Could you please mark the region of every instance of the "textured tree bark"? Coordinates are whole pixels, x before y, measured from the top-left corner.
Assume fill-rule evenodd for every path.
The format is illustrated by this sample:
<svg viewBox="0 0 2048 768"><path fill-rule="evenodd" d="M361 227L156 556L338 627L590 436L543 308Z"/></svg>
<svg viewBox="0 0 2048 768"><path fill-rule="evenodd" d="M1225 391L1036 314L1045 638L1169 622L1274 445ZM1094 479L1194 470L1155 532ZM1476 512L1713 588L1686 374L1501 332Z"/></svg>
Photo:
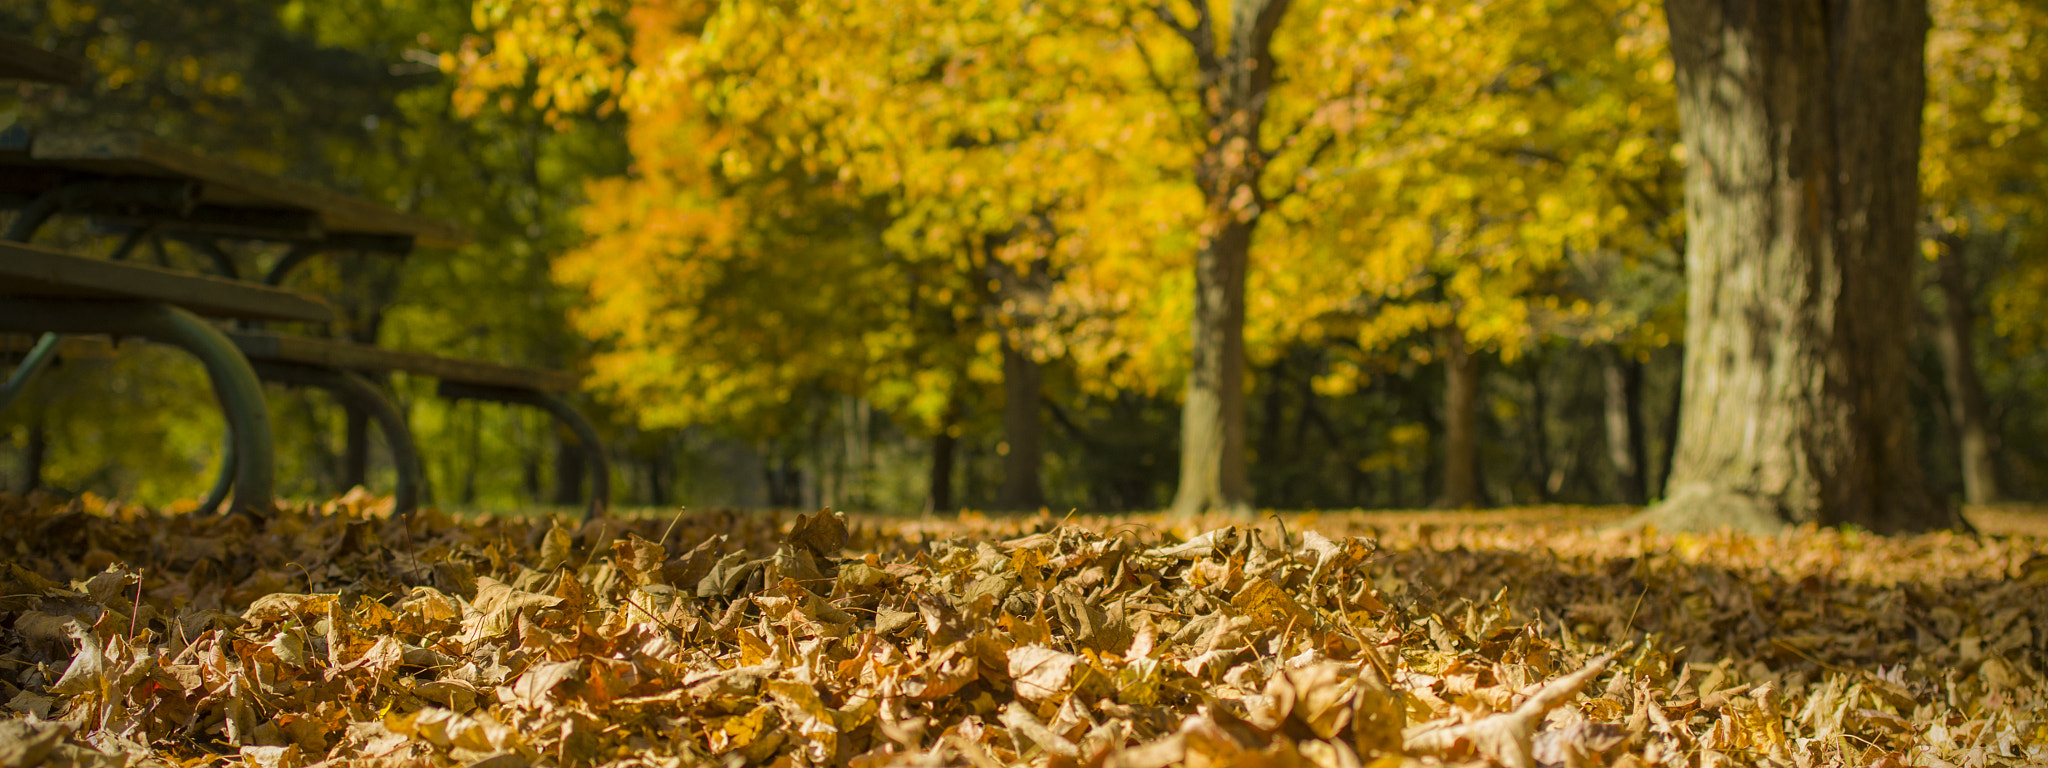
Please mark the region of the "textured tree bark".
<svg viewBox="0 0 2048 768"><path fill-rule="evenodd" d="M1480 503L1478 464L1478 358L1466 346L1462 332L1454 328L1446 332L1448 351L1445 362L1444 467L1442 492L1433 506L1455 510L1476 506Z"/></svg>
<svg viewBox="0 0 2048 768"><path fill-rule="evenodd" d="M1633 505L1643 505L1647 499L1647 486L1645 474L1647 463L1640 404L1642 383L1642 364L1618 349L1610 347L1603 350L1602 356L1605 391L1605 427L1608 456L1614 471L1621 502Z"/></svg>
<svg viewBox="0 0 2048 768"><path fill-rule="evenodd" d="M1668 0L1666 4L1688 163L1686 175L1688 312L1681 428L1667 499L1646 516L1659 528L1768 530L1796 523L1855 524L1881 533L1961 526L1963 520L1928 491L1918 463L1905 375L1911 326L1911 276L1917 241L1918 157L1924 89L1925 0Z"/></svg>
<svg viewBox="0 0 2048 768"><path fill-rule="evenodd" d="M1210 3L1193 2L1198 21L1193 27L1182 26L1164 6L1159 15L1186 39L1196 56L1208 137L1195 173L1205 204L1195 271L1195 303L1191 326L1191 363L1183 412L1181 469L1172 511L1190 516L1206 509L1245 510L1251 505L1245 465L1244 354L1245 281L1253 233L1267 202L1259 184L1267 159L1260 134L1275 67L1270 42L1291 0L1234 0L1229 5L1228 48L1218 51Z"/></svg>
<svg viewBox="0 0 2048 768"><path fill-rule="evenodd" d="M1995 443L1990 431L1987 401L1974 358L1974 312L1961 238L1945 238L1946 250L1937 261L1938 280L1945 306L1934 336L1943 363L1950 416L1953 423L1966 503L1985 504L1999 501L2002 496L1995 469Z"/></svg>
<svg viewBox="0 0 2048 768"><path fill-rule="evenodd" d="M998 495L1000 507L1013 510L1036 510L1046 505L1040 473L1042 461L1040 406L1043 374L1038 362L1005 339L1003 343L1005 402L1003 416L1005 441L1009 450L1004 457L1004 478Z"/></svg>

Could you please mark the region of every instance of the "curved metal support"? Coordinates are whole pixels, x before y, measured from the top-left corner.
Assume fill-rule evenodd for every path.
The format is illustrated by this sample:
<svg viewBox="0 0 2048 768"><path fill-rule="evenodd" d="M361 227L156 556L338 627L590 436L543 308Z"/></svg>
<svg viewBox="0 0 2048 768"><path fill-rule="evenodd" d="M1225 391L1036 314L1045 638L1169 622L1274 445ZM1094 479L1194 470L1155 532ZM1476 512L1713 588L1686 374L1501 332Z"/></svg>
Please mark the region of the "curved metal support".
<svg viewBox="0 0 2048 768"><path fill-rule="evenodd" d="M54 360L63 337L54 333L44 333L27 353L12 375L0 388L0 412L4 412L18 395L22 393L33 379Z"/></svg>
<svg viewBox="0 0 2048 768"><path fill-rule="evenodd" d="M419 454L408 425L399 409L368 380L355 373L321 367L259 361L252 364L261 379L286 384L317 387L332 393L342 400L366 413L384 436L396 469L397 479L394 495L394 512L409 517L424 497L425 479Z"/></svg>
<svg viewBox="0 0 2048 768"><path fill-rule="evenodd" d="M583 446L593 472L590 506L586 511L586 520L603 516L609 506L611 495L611 469L603 445L593 425L565 400L554 394L538 390L478 385L442 380L437 387L438 395L450 399L475 399L535 407L546 411L572 431Z"/></svg>
<svg viewBox="0 0 2048 768"><path fill-rule="evenodd" d="M248 361L225 335L192 313L164 304L148 303L10 298L0 302L0 329L16 331L137 336L181 347L201 359L225 411L235 447L235 512L247 514L270 512L274 505L274 462L271 424L259 381Z"/></svg>

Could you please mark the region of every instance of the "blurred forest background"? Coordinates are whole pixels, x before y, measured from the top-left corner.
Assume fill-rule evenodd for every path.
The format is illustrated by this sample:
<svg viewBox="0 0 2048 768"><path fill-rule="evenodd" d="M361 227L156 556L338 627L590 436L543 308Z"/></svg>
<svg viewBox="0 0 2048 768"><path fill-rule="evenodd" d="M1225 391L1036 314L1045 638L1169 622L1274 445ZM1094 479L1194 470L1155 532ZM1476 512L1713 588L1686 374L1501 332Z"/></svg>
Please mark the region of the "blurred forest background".
<svg viewBox="0 0 2048 768"><path fill-rule="evenodd" d="M95 76L84 88L12 87L0 98L0 126L142 130L257 168L333 187L468 227L475 244L398 259L321 259L290 286L334 297L354 335L388 346L583 372L630 505L1153 510L1172 501L1178 468L1198 240L1219 236L1214 210L1253 211L1245 227L1244 448L1252 502L1274 509L1638 503L1659 497L1669 467L1684 324L1682 148L1660 4L1633 0L1298 0L1274 21L1264 119L1234 151L1256 155L1252 199L1205 199L1203 36L1228 35L1147 3L987 0L733 3L536 0L12 0L0 5L0 31L91 61ZM2048 500L2047 128L2048 5L2034 0L1935 0L1928 49L1922 249L1911 384L1927 477L1951 499ZM202 371L170 350L138 348L57 369L0 422L3 479L161 504L202 494L212 479L222 424ZM525 409L434 399L431 386L399 377L392 384L413 421L438 505L470 508L576 504L583 478L570 438ZM316 392L271 388L283 493L314 497L342 491L343 414ZM83 254L110 248L80 226L47 240ZM164 258L197 265L202 257L172 244Z"/></svg>

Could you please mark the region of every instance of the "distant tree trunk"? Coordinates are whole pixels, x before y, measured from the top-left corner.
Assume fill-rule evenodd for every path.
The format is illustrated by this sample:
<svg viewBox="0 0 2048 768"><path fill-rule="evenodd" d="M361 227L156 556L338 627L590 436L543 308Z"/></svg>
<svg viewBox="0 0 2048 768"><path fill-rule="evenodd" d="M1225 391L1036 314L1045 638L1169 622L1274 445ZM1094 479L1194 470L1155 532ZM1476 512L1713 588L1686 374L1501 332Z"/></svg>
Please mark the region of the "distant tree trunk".
<svg viewBox="0 0 2048 768"><path fill-rule="evenodd" d="M929 479L929 507L935 512L943 512L953 509L952 484L956 438L946 431L941 429L932 439L932 452Z"/></svg>
<svg viewBox="0 0 2048 768"><path fill-rule="evenodd" d="M1966 501L1971 504L1987 504L2000 500L2001 494L1995 470L1994 439L1990 431L1987 401L1974 358L1974 330L1975 318L1961 237L1943 237L1946 248L1937 260L1938 281L1944 301L1944 314L1936 326L1935 339L1944 367L1949 413L1954 429Z"/></svg>
<svg viewBox="0 0 2048 768"><path fill-rule="evenodd" d="M472 402L470 409L469 432L465 439L467 460L461 488L460 501L465 506L473 506L476 502L478 491L478 479L481 460L482 408L480 403Z"/></svg>
<svg viewBox="0 0 2048 768"><path fill-rule="evenodd" d="M1027 353L1003 339L1005 404L1003 413L1004 435L1008 450L1004 457L1004 476L998 495L999 507L1014 510L1036 510L1046 505L1040 473L1043 453L1041 443L1041 407L1042 373L1040 364Z"/></svg>
<svg viewBox="0 0 2048 768"><path fill-rule="evenodd" d="M48 453L48 429L44 420L39 415L28 424L26 444L22 459L23 493L34 491L41 486Z"/></svg>
<svg viewBox="0 0 2048 768"><path fill-rule="evenodd" d="M1616 347L1604 347L1602 357L1605 392L1605 429L1608 458L1613 468L1621 502L1632 505L1643 505L1647 499L1646 471L1647 467L1643 422L1640 406L1643 371L1642 363Z"/></svg>
<svg viewBox="0 0 2048 768"><path fill-rule="evenodd" d="M949 405L946 413L932 441L928 505L933 512L945 512L956 508L952 488L957 440L953 432L960 418L960 407L956 396L955 402Z"/></svg>
<svg viewBox="0 0 2048 768"><path fill-rule="evenodd" d="M1660 436L1663 442L1655 483L1654 498L1662 499L1669 496L1670 479L1677 449L1684 390L1683 352L1681 348L1680 353L1681 362L1666 399L1666 408L1660 428Z"/></svg>
<svg viewBox="0 0 2048 768"><path fill-rule="evenodd" d="M583 489L588 459L581 444L563 434L563 429L556 428L549 431L555 436L554 467L553 475L555 482L552 491L551 504L558 506L575 506L582 502L584 495Z"/></svg>
<svg viewBox="0 0 2048 768"><path fill-rule="evenodd" d="M1963 520L1928 491L1918 463L1905 375L1912 316L1911 278L1917 243L1919 149L1924 89L1925 0L1666 0L1683 138L1689 157L1686 174L1688 315L1682 424L1668 497L1647 518L1661 528L1774 530L1790 523L1855 524L1881 533L1961 526Z"/></svg>
<svg viewBox="0 0 2048 768"><path fill-rule="evenodd" d="M1270 44L1291 0L1233 0L1229 6L1227 47L1219 51L1209 2L1191 3L1199 20L1194 27L1175 27L1194 51L1208 139L1196 167L1196 179L1205 203L1195 267L1195 303L1191 326L1191 364L1183 409L1181 468L1172 511L1187 516L1209 509L1244 510L1251 504L1245 464L1244 355L1245 282L1254 230L1267 202L1259 184L1267 160L1260 133L1275 66Z"/></svg>
<svg viewBox="0 0 2048 768"><path fill-rule="evenodd" d="M544 485L538 457L529 452L522 455L521 468L523 489L527 498L537 505L547 502L544 496Z"/></svg>
<svg viewBox="0 0 2048 768"><path fill-rule="evenodd" d="M366 485L369 456L369 420L366 412L351 406L345 406L345 447L341 483L344 490Z"/></svg>
<svg viewBox="0 0 2048 768"><path fill-rule="evenodd" d="M669 504L670 492L670 477L673 472L675 435L670 435L661 442L647 463L648 481L647 500L650 505L663 508Z"/></svg>
<svg viewBox="0 0 2048 768"><path fill-rule="evenodd" d="M1257 493L1270 506L1291 507L1297 504L1286 491L1293 484L1284 477L1288 470L1281 440L1282 429L1285 419L1285 396L1288 383L1287 358L1282 356L1266 369L1261 386L1263 390L1261 429L1257 445L1255 465L1264 482L1264 490Z"/></svg>
<svg viewBox="0 0 2048 768"><path fill-rule="evenodd" d="M1445 360L1446 381L1445 392L1443 489L1435 504L1438 508L1457 509L1477 506L1480 502L1478 467L1478 357L1469 351L1461 330L1453 328L1446 332L1449 347Z"/></svg>
<svg viewBox="0 0 2048 768"><path fill-rule="evenodd" d="M785 509L802 506L805 482L802 471L796 459L787 455L778 455L771 461L763 462L766 490L766 500L769 507Z"/></svg>
<svg viewBox="0 0 2048 768"><path fill-rule="evenodd" d="M1564 471L1554 466L1551 456L1547 421L1548 399L1544 368L1537 355L1531 354L1525 360L1531 387L1531 402L1526 418L1528 437L1525 441L1530 467L1534 476L1538 502L1548 504L1562 487Z"/></svg>

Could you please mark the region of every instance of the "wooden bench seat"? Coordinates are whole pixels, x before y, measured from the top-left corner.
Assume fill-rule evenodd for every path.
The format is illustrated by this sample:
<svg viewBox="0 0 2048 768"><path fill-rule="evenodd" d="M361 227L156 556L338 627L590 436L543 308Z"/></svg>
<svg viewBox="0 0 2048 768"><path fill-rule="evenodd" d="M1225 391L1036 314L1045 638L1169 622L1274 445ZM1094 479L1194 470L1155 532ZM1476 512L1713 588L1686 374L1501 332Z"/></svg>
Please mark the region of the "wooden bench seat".
<svg viewBox="0 0 2048 768"><path fill-rule="evenodd" d="M520 367L447 357L426 353L397 350L343 341L257 331L231 330L226 334L250 359L306 364L370 373L400 372L424 375L442 380L490 386L533 389L554 392L574 391L579 385L578 377L568 372Z"/></svg>

